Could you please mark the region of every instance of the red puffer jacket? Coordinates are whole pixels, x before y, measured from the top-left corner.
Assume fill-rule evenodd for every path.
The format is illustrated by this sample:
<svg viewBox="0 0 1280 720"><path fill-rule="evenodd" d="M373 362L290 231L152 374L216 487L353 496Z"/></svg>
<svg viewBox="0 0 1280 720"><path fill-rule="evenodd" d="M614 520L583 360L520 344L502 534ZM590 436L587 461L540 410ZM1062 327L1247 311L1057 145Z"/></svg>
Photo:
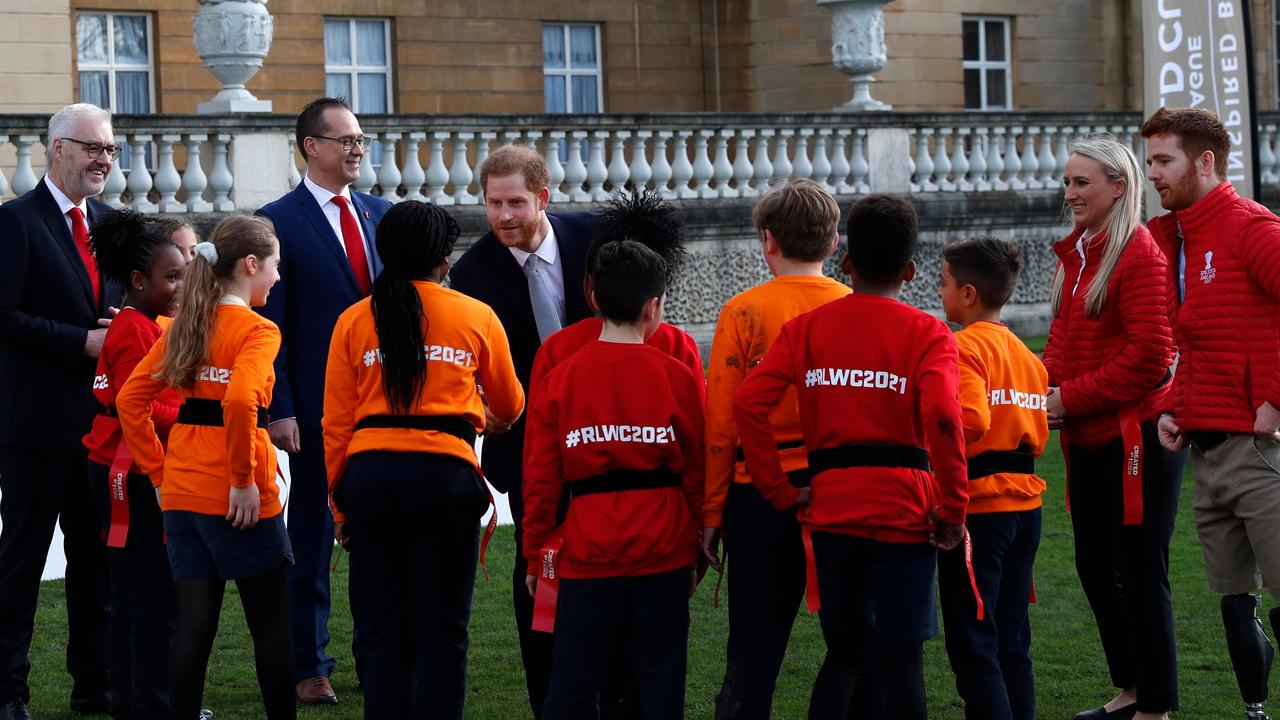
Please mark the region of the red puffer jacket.
<svg viewBox="0 0 1280 720"><path fill-rule="evenodd" d="M1105 234L1087 240L1083 270L1076 244L1084 229L1079 229L1053 245L1065 274L1064 300L1052 324L1044 355L1050 386L1057 386L1068 415L1063 434L1068 442L1093 450L1121 435L1119 412L1136 403L1140 421L1152 418L1170 387L1166 381L1174 354L1168 310L1167 262L1147 229L1139 225L1110 276L1105 304L1098 316L1088 317L1085 307L1087 294L1103 255Z"/></svg>
<svg viewBox="0 0 1280 720"><path fill-rule="evenodd" d="M1172 313L1180 358L1171 396L1162 403L1160 410L1172 412L1183 430L1213 430L1252 433L1257 408L1266 400L1280 408L1280 219L1259 203L1239 196L1231 184L1225 181L1189 208L1152 219L1152 232L1169 260L1169 293L1176 301L1178 230L1180 224L1186 257L1184 302Z"/></svg>

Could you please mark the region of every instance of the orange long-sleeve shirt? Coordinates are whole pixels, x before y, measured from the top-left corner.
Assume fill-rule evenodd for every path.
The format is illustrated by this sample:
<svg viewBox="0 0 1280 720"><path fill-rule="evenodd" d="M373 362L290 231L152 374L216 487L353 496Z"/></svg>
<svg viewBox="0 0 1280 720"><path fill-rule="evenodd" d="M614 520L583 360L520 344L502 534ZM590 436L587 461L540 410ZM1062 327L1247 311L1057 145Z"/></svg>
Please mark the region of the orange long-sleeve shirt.
<svg viewBox="0 0 1280 720"><path fill-rule="evenodd" d="M717 324L711 349L705 421L705 483L702 521L705 527L719 527L722 523L724 505L730 482L751 483L744 462L735 460L739 443L732 408L733 393L752 368L759 363L777 336L783 324L795 317L849 294L849 287L830 278L813 276L780 276L734 296L722 308ZM793 387L787 389L778 405L769 414L776 442L797 444L802 439L796 392ZM787 472L807 467L807 457L802 443L793 448L780 450L783 470Z"/></svg>
<svg viewBox="0 0 1280 720"><path fill-rule="evenodd" d="M1002 323L976 322L955 334L959 355L960 398L966 442L966 458L972 458L989 451L1010 451L1025 448L1038 458L1044 451L1049 435L1045 396L1048 386L1048 374L1040 360ZM969 482L969 513L1004 512L1027 510L1041 506L1041 495L1047 485L1038 475L1021 473L995 473Z"/></svg>
<svg viewBox="0 0 1280 720"><path fill-rule="evenodd" d="M175 425L169 435L168 456L156 432L150 402L168 388L164 383L152 377L166 352L168 333L162 336L135 369L115 400L125 438L138 466L161 491L161 510L182 510L213 515L226 515L230 487L243 488L256 483L260 494L261 517L270 518L282 512L275 480L277 459L266 429L258 426L258 409L268 407L275 378L273 363L282 338L276 326L246 306L237 304L218 305L206 364L200 368L194 387L175 389L180 399L197 398L219 401L223 407L224 426Z"/></svg>
<svg viewBox="0 0 1280 720"><path fill-rule="evenodd" d="M426 380L417 401L407 414L430 416L462 416L480 432L485 428L485 399L493 415L503 421L514 421L524 409L524 395L513 365L505 330L495 313L483 303L429 281L415 282L427 320L423 344L427 360ZM330 493L338 486L350 456L367 451L429 452L454 456L474 464L477 460L473 447L459 437L438 431L400 428L354 428L361 419L373 415L393 414L383 388L379 344L370 299L366 298L347 309L337 320L328 355L322 423ZM485 390L483 400L477 387L477 380ZM335 519L342 520L342 514L335 509Z"/></svg>

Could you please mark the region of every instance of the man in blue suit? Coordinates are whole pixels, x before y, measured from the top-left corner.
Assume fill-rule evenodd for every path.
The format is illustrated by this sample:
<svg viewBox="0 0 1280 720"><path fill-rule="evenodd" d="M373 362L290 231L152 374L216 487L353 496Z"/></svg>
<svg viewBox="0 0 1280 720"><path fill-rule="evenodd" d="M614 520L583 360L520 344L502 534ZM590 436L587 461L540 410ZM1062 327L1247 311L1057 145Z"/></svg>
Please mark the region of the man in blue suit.
<svg viewBox="0 0 1280 720"><path fill-rule="evenodd" d="M527 394L535 354L545 338L561 328L591 316L582 288L586 249L593 236L597 216L585 213L548 214L549 174L545 161L537 152L521 146L504 146L493 151L479 170L490 229L454 265L449 275L452 288L486 303L496 312L507 334L516 372ZM516 529L516 556L513 577L513 601L530 703L535 716L540 716L550 674L551 635L531 631L533 603L525 583L526 563L521 547L523 512L521 495L524 417L510 427L496 426L490 417L482 451L482 466L488 480L500 491L507 493Z"/></svg>
<svg viewBox="0 0 1280 720"><path fill-rule="evenodd" d="M103 191L113 161L118 157L109 112L92 105L75 103L54 113L48 125L48 172L33 190L0 206L0 495L0 714L0 720L30 720L29 656L41 574L56 525L60 522L65 538L68 633L66 666L72 677L71 710L104 715L109 709L108 694L105 547L86 477L87 455L81 441L99 408L91 391L98 356L105 337L110 305L118 305L123 293L118 283L102 278L89 248L89 226L110 207L92 198Z"/></svg>
<svg viewBox="0 0 1280 720"><path fill-rule="evenodd" d="M349 105L343 99L321 98L304 107L296 122L296 142L308 168L302 182L293 191L257 211L274 223L281 250L280 280L262 313L278 325L284 338L275 363L276 376L269 433L276 446L290 453L290 476L287 524L295 560L288 579L299 701L305 704L336 704L337 698L328 679L335 661L326 651L330 605L329 570L334 537L321 430L325 368L330 340L337 317L351 305L368 295L381 266L376 250L374 229L391 204L387 201L349 189L358 176L367 141ZM356 616L355 661L360 671L360 619L357 612Z"/></svg>

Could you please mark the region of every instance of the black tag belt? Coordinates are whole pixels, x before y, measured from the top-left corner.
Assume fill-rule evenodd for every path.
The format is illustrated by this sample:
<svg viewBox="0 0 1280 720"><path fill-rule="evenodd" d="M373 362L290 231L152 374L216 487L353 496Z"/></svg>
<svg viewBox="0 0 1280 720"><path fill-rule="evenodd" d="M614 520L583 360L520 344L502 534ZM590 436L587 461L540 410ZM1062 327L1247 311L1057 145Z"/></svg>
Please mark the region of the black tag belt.
<svg viewBox="0 0 1280 720"><path fill-rule="evenodd" d="M364 417L356 423L355 430L375 428L391 428L425 430L431 430L454 436L473 446L477 436L474 425L467 419L459 415L402 415L378 414Z"/></svg>
<svg viewBox="0 0 1280 720"><path fill-rule="evenodd" d="M809 468L814 476L826 470L854 467L910 468L928 472L930 468L928 451L916 446L892 444L846 444L813 451L809 453Z"/></svg>
<svg viewBox="0 0 1280 720"><path fill-rule="evenodd" d="M220 400L197 398L186 398L179 408L176 422L180 424L217 427L224 426L223 408ZM257 427L266 428L269 423L269 410L265 407L259 407L257 413Z"/></svg>
<svg viewBox="0 0 1280 720"><path fill-rule="evenodd" d="M571 498L591 494L643 489L652 489L681 486L681 477L667 467L647 470L626 470L618 469L567 483Z"/></svg>
<svg viewBox="0 0 1280 720"><path fill-rule="evenodd" d="M1035 458L1031 452L1023 449L1013 451L991 451L985 452L968 459L968 479L972 481L984 477L1001 473L1035 474Z"/></svg>

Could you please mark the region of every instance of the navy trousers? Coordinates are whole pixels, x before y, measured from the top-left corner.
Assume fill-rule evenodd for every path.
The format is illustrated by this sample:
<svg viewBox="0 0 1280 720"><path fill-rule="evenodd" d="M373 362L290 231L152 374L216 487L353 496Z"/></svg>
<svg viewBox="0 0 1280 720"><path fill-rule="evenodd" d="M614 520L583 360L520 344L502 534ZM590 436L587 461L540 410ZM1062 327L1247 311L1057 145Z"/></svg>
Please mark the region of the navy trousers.
<svg viewBox="0 0 1280 720"><path fill-rule="evenodd" d="M752 483L731 483L725 507L724 526L727 570L729 630L725 678L717 701L716 718L740 720L767 720L770 716L775 685L786 651L794 621L805 589L806 569L800 527L793 511L778 511L763 498Z"/></svg>
<svg viewBox="0 0 1280 720"><path fill-rule="evenodd" d="M984 619L977 620L977 605L965 562L963 545L939 553L938 581L947 650L958 691L965 704L965 717L969 720L1036 720L1035 682L1030 654L1031 630L1028 608L1030 597L1033 566L1041 535L1041 508L1023 511L970 514L965 521L973 545L973 570L984 605Z"/></svg>
<svg viewBox="0 0 1280 720"><path fill-rule="evenodd" d="M128 475L129 531L125 547L106 549L110 582L110 610L108 630L112 717L116 720L164 720L169 717L169 693L168 682L170 641L175 629L175 591L165 544L163 520L150 480L145 475ZM107 466L90 461L88 465L88 482L96 504L103 532L109 532L111 519Z"/></svg>
<svg viewBox="0 0 1280 720"><path fill-rule="evenodd" d="M692 571L687 568L645 576L590 579L562 579L556 616L552 673L542 716L543 720L591 720L596 717L598 698L618 643L625 645L631 673L636 683L638 717L648 720L666 720L683 717L688 635L688 597Z"/></svg>
<svg viewBox="0 0 1280 720"><path fill-rule="evenodd" d="M347 517L345 529L350 539L350 578L353 603L366 617L368 631L365 652L365 718L369 720L399 720L405 718L462 718L465 695L470 610L478 560L480 519L488 508L488 494L472 465L455 457L427 453L365 452L352 457L337 494L338 506Z"/></svg>
<svg viewBox="0 0 1280 720"><path fill-rule="evenodd" d="M1169 551L1187 453L1170 453L1160 446L1153 423L1143 423L1142 524L1123 525L1123 446L1119 439L1093 450L1067 445L1069 487L1077 569L1082 588L1093 611L1113 684L1118 688L1136 688L1138 711L1160 713L1179 709L1171 590L1168 578Z"/></svg>
<svg viewBox="0 0 1280 720"><path fill-rule="evenodd" d="M67 565L65 587L68 614L67 669L72 679L71 700L88 702L106 699L109 691L107 649L107 575L105 545L86 478L87 451L46 452L6 447L0 449L0 577L0 706L15 698L29 703L30 648L41 577L56 523L62 528Z"/></svg>

